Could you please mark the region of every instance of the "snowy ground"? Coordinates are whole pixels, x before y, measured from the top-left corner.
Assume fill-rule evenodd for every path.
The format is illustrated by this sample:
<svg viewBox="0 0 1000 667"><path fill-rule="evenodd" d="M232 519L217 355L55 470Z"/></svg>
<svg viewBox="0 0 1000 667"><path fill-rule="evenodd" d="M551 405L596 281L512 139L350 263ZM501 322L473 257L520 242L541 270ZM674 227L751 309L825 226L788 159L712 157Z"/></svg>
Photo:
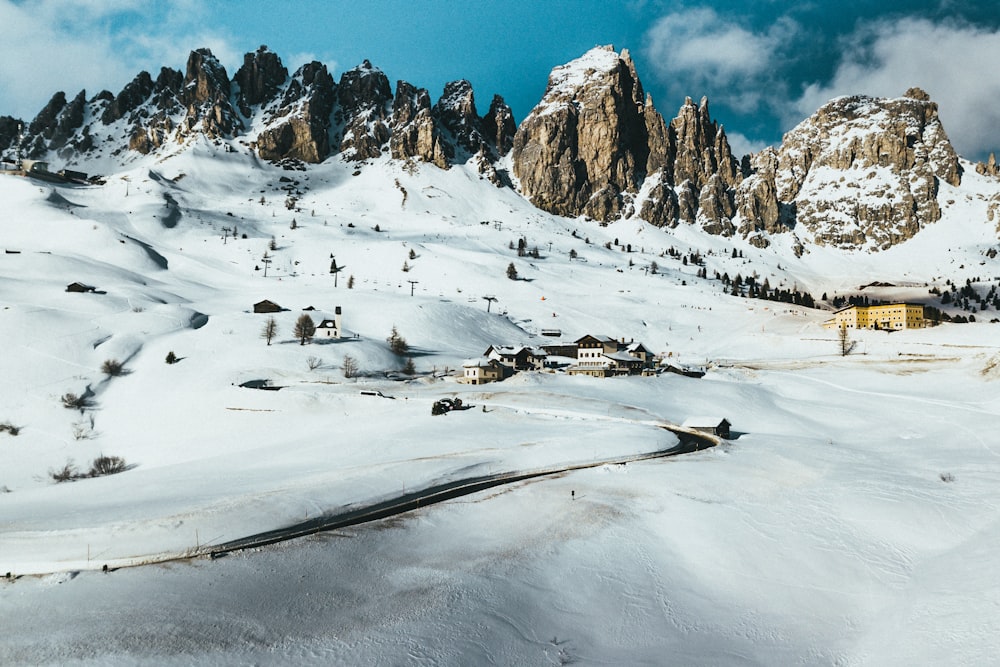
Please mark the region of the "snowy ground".
<svg viewBox="0 0 1000 667"><path fill-rule="evenodd" d="M827 313L726 296L719 285L660 252L699 248L710 269L833 293L878 280L906 285L908 300L945 280L1000 274L996 260L983 260L986 238L964 233L977 202L895 251L852 257L821 249L796 260L681 228L669 232L630 222L604 227L549 217L459 168L411 173L378 161L354 178L351 167L332 163L306 173L278 171L205 146L163 162L144 164L98 188L58 188L0 177L4 255L0 253L0 337L4 342L0 420L21 427L19 435L0 434L0 576L0 641L1 664L871 664L990 664L1000 647L1000 590L994 558L1000 501L994 482L1000 469L1000 328L984 322L897 333L857 332L854 353L839 358L834 333L819 327ZM382 522L229 556L99 571L162 558L464 476L568 464L671 447L677 439L658 425L703 413L728 417L739 436L726 446L678 458L582 471L493 490ZM459 386L449 374L491 344L539 344L548 328L560 328L569 341L589 332L639 340L655 351L710 369L701 381L673 375L602 380L537 373L482 387ZM310 304L321 318L340 305L353 340L301 346L290 335L294 319ZM133 468L118 475L54 485L47 473L72 460L83 469L99 454L122 456ZM419 378L400 382L385 377L403 365L384 342L394 324L412 347ZM267 347L251 304L266 298L281 303L278 340ZM443 396L461 396L474 410L432 418L429 405ZM94 405L83 412L62 407L59 396L90 391ZM299 211L285 208L282 175L299 180ZM124 361L128 374L107 379L99 368L109 357ZM364 376L345 380L340 367L346 354L357 360ZM509 246L523 236L542 258L519 257ZM271 236L277 243L266 279L257 268ZM283 390L240 389L244 381L267 378ZM98 288L97 295L64 292L75 279ZM346 267L334 289L329 256ZM939 252L948 231L964 241ZM361 396L360 389L378 389L395 399ZM223 226L249 237L222 241ZM522 280L503 277L513 261Z"/></svg>

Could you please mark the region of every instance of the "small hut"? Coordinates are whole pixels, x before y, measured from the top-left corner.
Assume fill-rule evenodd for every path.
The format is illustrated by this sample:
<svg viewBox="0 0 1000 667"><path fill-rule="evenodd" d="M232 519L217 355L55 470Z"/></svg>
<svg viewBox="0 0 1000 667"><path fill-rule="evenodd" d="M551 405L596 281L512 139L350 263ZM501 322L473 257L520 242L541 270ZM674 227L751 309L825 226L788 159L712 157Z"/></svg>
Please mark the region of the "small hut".
<svg viewBox="0 0 1000 667"><path fill-rule="evenodd" d="M269 300L265 300L255 303L253 307L254 313L272 313L279 312L282 310L281 306Z"/></svg>

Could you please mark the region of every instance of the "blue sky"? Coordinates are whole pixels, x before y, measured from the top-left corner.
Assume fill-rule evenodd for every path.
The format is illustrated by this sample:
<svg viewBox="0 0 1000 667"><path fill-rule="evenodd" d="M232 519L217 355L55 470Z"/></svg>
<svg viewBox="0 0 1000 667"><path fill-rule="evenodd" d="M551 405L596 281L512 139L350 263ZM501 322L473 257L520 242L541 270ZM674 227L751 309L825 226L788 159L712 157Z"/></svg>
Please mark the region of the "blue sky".
<svg viewBox="0 0 1000 667"><path fill-rule="evenodd" d="M447 81L464 77L472 82L482 114L494 93L503 95L521 121L543 94L549 71L601 43L630 49L644 86L665 118L671 118L686 97L709 96L713 116L725 125L737 154L771 144L832 96L859 93L896 97L912 86L922 86L939 104L947 132L962 155L978 160L1000 147L1000 82L995 63L1000 62L1000 4L995 0L800 0L689 1L657 0L530 0L485 1L376 0L345 2L330 0L212 2L205 0L0 0L0 36L8 47L0 63L0 113L31 119L57 89L72 95L84 87L90 96L105 88L117 93L138 71L167 65L182 70L189 50L208 45L233 75L246 52L266 43L291 70L312 59L322 60L337 75L367 58L386 73L393 85L399 78L428 89L435 100Z"/></svg>

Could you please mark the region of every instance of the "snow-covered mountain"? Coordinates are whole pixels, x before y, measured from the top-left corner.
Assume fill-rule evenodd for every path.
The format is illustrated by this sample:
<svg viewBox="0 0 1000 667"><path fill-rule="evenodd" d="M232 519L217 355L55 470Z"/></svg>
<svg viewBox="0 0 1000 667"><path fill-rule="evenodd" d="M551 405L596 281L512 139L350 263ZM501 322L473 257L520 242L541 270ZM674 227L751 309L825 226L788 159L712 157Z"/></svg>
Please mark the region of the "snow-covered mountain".
<svg viewBox="0 0 1000 667"><path fill-rule="evenodd" d="M545 96L518 127L501 96L495 96L486 114L480 116L468 81L450 82L433 106L428 91L399 80L394 93L387 75L367 61L334 80L322 63L310 62L290 75L276 54L263 47L248 55L232 79L208 49L192 51L184 73L164 67L155 80L143 71L116 96L105 90L88 100L84 90L70 100L60 91L25 129L22 155L92 172L108 173L135 162L140 154L170 155L200 135L294 170L335 158L362 164L383 154L404 162L420 161L445 169L472 159L481 174L500 187L512 187L539 208L566 217L582 216L607 223L634 218L665 228L687 223L711 235L738 236L762 248L787 235L797 253L819 244L874 251L900 244L939 220L971 214L957 202L965 194L976 200L975 220L996 230L988 204L1000 191L995 169L963 163L953 150L933 103L924 92L913 88L897 99L854 97L832 101L788 133L780 145L740 159L733 155L724 130L711 117L707 101L685 101L675 118L667 123L644 91L629 53L600 46L552 72ZM18 120L0 117L0 148L9 159L16 145ZM963 177L976 170L990 185L963 187Z"/></svg>
<svg viewBox="0 0 1000 667"><path fill-rule="evenodd" d="M685 103L670 124L656 114L626 55L600 48L554 72L544 101L518 129L500 98L480 117L467 83L452 83L435 105L425 90L389 80L368 62L334 79L319 62L288 74L275 54L261 48L231 80L207 51L193 53L188 69L138 77L121 94L54 98L24 142L35 158L104 177L88 186L0 174L0 454L0 663L18 664L215 662L533 664L585 661L626 664L822 663L841 664L987 663L997 652L996 582L997 458L989 435L999 416L997 177L950 154L931 103L914 91L899 100L837 99L789 134L783 145L737 162L706 104ZM185 558L222 543L480 475L568 466L669 448L678 442L664 427L697 415L725 416L737 437L727 444L681 458L594 468L500 488L382 522L217 560ZM706 376L574 377L552 368L477 387L455 381L461 365L493 345L567 344L587 333L639 342L671 363L704 368ZM854 352L840 357L836 334L821 327L836 302L849 297L919 302L975 321L899 332L853 331ZM302 345L293 332L298 318L333 319L339 308L345 336ZM460 397L475 409L432 417L434 400ZM121 474L85 476L102 456L120 459ZM386 341L395 328L410 348L400 356ZM270 314L253 311L265 299L283 308ZM273 341L262 338L269 316L278 328ZM11 120L0 119L9 152ZM158 560L174 566L125 568ZM808 292L820 308L800 306Z"/></svg>

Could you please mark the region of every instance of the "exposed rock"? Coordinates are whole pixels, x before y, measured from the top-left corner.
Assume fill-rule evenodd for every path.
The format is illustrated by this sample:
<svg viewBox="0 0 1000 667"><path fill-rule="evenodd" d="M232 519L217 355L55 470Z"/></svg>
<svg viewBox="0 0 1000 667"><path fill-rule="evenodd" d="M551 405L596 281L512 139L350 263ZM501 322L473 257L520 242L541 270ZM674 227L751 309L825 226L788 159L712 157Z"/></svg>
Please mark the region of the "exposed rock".
<svg viewBox="0 0 1000 667"><path fill-rule="evenodd" d="M686 98L685 103L670 124L675 136L675 156L673 162L673 182L691 181L698 189L702 188L712 176L718 174L724 186L728 188L735 187L739 182L741 176L731 152L724 130L711 120L707 98L703 98L697 107L690 98Z"/></svg>
<svg viewBox="0 0 1000 667"><path fill-rule="evenodd" d="M184 80L184 76L179 70L163 67L160 72L154 84L153 103L157 109L169 113L177 112L181 108L180 95Z"/></svg>
<svg viewBox="0 0 1000 667"><path fill-rule="evenodd" d="M499 157L505 155L512 149L515 135L517 128L512 111L500 95L494 95L487 113L481 120L482 133L492 152Z"/></svg>
<svg viewBox="0 0 1000 667"><path fill-rule="evenodd" d="M432 110L432 115L448 134L453 144L465 154L457 159L463 161L470 156L481 152L487 144L481 130L481 120L477 113L472 86L467 80L458 80L446 84L442 95Z"/></svg>
<svg viewBox="0 0 1000 667"><path fill-rule="evenodd" d="M231 136L236 130L242 129L242 124L230 101L231 91L231 84L225 69L208 48L203 48L190 52L180 100L187 110L187 115L179 129L182 133L190 133L198 126L207 137Z"/></svg>
<svg viewBox="0 0 1000 667"><path fill-rule="evenodd" d="M737 232L746 239L761 231L773 234L785 230L780 223L780 208L777 196L776 175L779 159L776 149L768 147L748 159L743 170L747 175L736 190L735 200L741 223Z"/></svg>
<svg viewBox="0 0 1000 667"><path fill-rule="evenodd" d="M335 120L342 128L342 137L339 148L350 160L363 160L379 156L391 136L386 121L392 97L391 89L385 74L365 59L362 64L351 70L344 72L337 87L338 108L335 114Z"/></svg>
<svg viewBox="0 0 1000 667"><path fill-rule="evenodd" d="M648 151L646 173L651 175L657 172L661 174L660 180L667 184L674 184L674 166L677 151L676 136L672 127L666 124L661 114L654 108L651 96L647 95L645 102L645 117Z"/></svg>
<svg viewBox="0 0 1000 667"><path fill-rule="evenodd" d="M731 221L735 213L735 208L732 198L731 192L727 187L721 174L717 173L711 175L700 191L698 199L698 217L705 231L714 235L731 236L736 229Z"/></svg>
<svg viewBox="0 0 1000 667"><path fill-rule="evenodd" d="M256 145L259 154L263 159L278 161L289 158L309 163L320 163L330 154L329 130L336 97L336 85L324 64L315 61L305 65L295 72L277 107L268 110L267 122L269 126L259 134Z"/></svg>
<svg viewBox="0 0 1000 667"><path fill-rule="evenodd" d="M85 108L87 103L85 91L80 91L59 113L53 126L49 126L44 133L49 139L49 150L57 150L67 145L77 129L83 125Z"/></svg>
<svg viewBox="0 0 1000 667"><path fill-rule="evenodd" d="M987 163L980 162L976 164L976 170L978 174L1000 177L1000 165L997 164L995 154L991 151Z"/></svg>
<svg viewBox="0 0 1000 667"><path fill-rule="evenodd" d="M124 117L145 102L154 91L154 82L148 72L142 71L128 84L121 91L105 109L100 120L106 125L114 122Z"/></svg>
<svg viewBox="0 0 1000 667"><path fill-rule="evenodd" d="M170 116L164 111L159 111L144 123L138 122L131 127L128 139L128 148L139 153L147 154L163 145L174 130L174 125Z"/></svg>
<svg viewBox="0 0 1000 667"><path fill-rule="evenodd" d="M779 201L796 203L797 221L813 233L814 242L850 248L864 245L881 250L911 238L922 227L938 220L941 214L937 199L939 180L958 186L962 168L939 120L936 106L920 89L911 89L904 98L886 99L857 96L834 99L786 135L779 153L779 166L776 178Z"/></svg>
<svg viewBox="0 0 1000 667"><path fill-rule="evenodd" d="M256 52L245 54L243 65L236 73L234 81L239 87L237 98L237 105L244 116L250 117L253 106L265 104L275 98L288 77L288 72L277 55L269 50L266 46L262 45Z"/></svg>
<svg viewBox="0 0 1000 667"><path fill-rule="evenodd" d="M392 120L390 144L390 150L392 158L405 160L416 158L432 163L441 168L448 168L450 159L453 155L451 147L444 143L432 116L430 98L427 89L417 88L404 81L398 81L392 109Z"/></svg>
<svg viewBox="0 0 1000 667"><path fill-rule="evenodd" d="M58 116L67 104L65 93L63 91L59 91L52 96L49 101L25 129L27 135L34 137L44 135L50 138L54 132Z"/></svg>
<svg viewBox="0 0 1000 667"><path fill-rule="evenodd" d="M618 55L611 46L592 49L580 58L552 71L544 97L520 126L515 136L512 157L514 174L520 181L522 192L538 207L560 215L574 216L583 214L605 221L613 220L623 209L623 192L636 193L645 175L648 156L644 93L627 50Z"/></svg>
<svg viewBox="0 0 1000 667"><path fill-rule="evenodd" d="M675 227L678 223L680 209L677 193L669 184L661 181L655 185L643 202L639 216L657 226Z"/></svg>
<svg viewBox="0 0 1000 667"><path fill-rule="evenodd" d="M17 146L19 129L23 124L23 120L8 116L0 116L0 152Z"/></svg>

